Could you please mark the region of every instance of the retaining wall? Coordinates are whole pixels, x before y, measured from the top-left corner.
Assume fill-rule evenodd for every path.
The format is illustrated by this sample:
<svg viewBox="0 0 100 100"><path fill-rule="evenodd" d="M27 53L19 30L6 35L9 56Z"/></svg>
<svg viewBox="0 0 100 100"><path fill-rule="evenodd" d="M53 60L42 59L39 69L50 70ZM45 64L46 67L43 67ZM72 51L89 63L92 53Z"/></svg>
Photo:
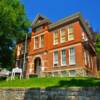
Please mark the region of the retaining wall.
<svg viewBox="0 0 100 100"><path fill-rule="evenodd" d="M100 100L100 87L89 87L83 88L85 87L81 88L83 87L80 88L76 87L70 87L72 88L61 89L57 89L51 88L45 89L35 88L37 89L32 88L24 89L20 88L14 89L16 88L10 89L0 89L0 100Z"/></svg>

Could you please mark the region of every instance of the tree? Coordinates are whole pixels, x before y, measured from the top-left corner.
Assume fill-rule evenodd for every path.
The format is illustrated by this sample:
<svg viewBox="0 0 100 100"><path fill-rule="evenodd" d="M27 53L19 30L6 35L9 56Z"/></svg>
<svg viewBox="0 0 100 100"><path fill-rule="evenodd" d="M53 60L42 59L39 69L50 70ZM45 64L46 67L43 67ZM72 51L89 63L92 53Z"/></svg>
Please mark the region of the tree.
<svg viewBox="0 0 100 100"><path fill-rule="evenodd" d="M16 41L17 41L25 37L25 33L29 32L28 31L28 27L29 29L30 24L26 16L24 7L20 2L19 0L0 0L0 63L1 67L4 67L9 68L13 65L14 57L13 51L15 50Z"/></svg>
<svg viewBox="0 0 100 100"><path fill-rule="evenodd" d="M97 34L96 45L96 50L97 54L100 54L100 34Z"/></svg>
<svg viewBox="0 0 100 100"><path fill-rule="evenodd" d="M97 56L97 67L99 71L99 76L100 74L100 34L97 34L96 45L95 45Z"/></svg>

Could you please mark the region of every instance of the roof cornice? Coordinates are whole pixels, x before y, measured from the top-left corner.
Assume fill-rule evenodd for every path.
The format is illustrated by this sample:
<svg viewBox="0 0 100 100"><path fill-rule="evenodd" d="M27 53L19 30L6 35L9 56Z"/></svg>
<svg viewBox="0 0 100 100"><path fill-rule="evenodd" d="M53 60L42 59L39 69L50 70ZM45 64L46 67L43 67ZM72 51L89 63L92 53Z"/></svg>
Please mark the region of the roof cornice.
<svg viewBox="0 0 100 100"><path fill-rule="evenodd" d="M82 17L80 12L74 14L70 16L69 16L57 21L58 22L53 23L49 25L49 30L51 30L61 25L67 23L65 22L70 22L76 20L74 19L78 19L80 21L86 32L90 37L91 39L91 33L88 27L85 23L84 19Z"/></svg>
<svg viewBox="0 0 100 100"><path fill-rule="evenodd" d="M69 16L57 21L58 22L53 23L49 25L49 29L52 29L60 25L73 20L77 18L79 18L80 14L81 13L75 13L77 14L72 14L74 15Z"/></svg>

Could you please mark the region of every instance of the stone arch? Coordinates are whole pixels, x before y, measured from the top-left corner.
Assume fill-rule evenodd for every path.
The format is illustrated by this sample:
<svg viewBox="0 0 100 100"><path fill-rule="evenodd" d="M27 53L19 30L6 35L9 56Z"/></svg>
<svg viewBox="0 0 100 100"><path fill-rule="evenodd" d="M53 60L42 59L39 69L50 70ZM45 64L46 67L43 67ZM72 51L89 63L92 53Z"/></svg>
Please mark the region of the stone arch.
<svg viewBox="0 0 100 100"><path fill-rule="evenodd" d="M34 74L38 75L39 77L41 70L42 64L43 64L41 55L36 55L38 56L34 56L33 60L34 70Z"/></svg>

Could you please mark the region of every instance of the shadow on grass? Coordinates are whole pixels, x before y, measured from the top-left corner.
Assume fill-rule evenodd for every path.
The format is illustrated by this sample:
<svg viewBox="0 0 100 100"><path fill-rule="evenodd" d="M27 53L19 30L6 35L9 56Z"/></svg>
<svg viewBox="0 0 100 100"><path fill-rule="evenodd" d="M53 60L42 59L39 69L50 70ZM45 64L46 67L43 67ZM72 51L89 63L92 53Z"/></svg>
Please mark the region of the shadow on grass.
<svg viewBox="0 0 100 100"><path fill-rule="evenodd" d="M8 78L4 77L0 77L0 82L3 81L4 81Z"/></svg>
<svg viewBox="0 0 100 100"><path fill-rule="evenodd" d="M80 78L75 79L77 78L72 78L69 80L60 80L58 84L58 85L47 87L47 89L52 88L61 88L74 87L92 87L96 86L100 87L100 79L94 78L85 78L87 79L82 78L84 79Z"/></svg>
<svg viewBox="0 0 100 100"><path fill-rule="evenodd" d="M61 90L62 92L62 89L59 88L63 88L67 89L69 87L81 87L79 91L80 91L83 89L85 88L83 87L93 87L97 86L100 87L100 79L92 78L66 78L68 79L64 80L63 79L58 82L58 85L51 86L47 87L45 91L41 91L41 88L35 89L36 88L31 88L26 91L25 95L24 100L56 100L54 99L55 97L54 93L53 95L52 92L56 92L57 93L58 89L60 91ZM77 95L81 95L79 94L81 93L77 92ZM59 97L59 95L63 95L61 94L57 94ZM59 100L63 100L61 99L59 98ZM95 95L95 90L94 93ZM86 92L88 92L87 90ZM71 98L70 100L72 100Z"/></svg>

